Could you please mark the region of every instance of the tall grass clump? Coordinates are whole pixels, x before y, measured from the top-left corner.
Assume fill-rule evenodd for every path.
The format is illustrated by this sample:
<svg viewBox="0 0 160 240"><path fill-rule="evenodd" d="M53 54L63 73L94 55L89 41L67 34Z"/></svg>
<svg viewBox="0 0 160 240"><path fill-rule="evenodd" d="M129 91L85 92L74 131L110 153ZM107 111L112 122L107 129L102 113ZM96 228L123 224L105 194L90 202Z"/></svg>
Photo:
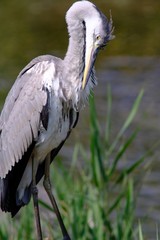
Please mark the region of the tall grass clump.
<svg viewBox="0 0 160 240"><path fill-rule="evenodd" d="M135 208L136 201L134 193L134 182L132 174L139 166L142 163L149 153L146 153L141 157L126 167L121 170L118 170L118 164L125 159L125 155L128 150L135 139L138 131L134 130L128 137L124 137L126 132L129 128L138 110L142 98L143 92L138 95L128 116L122 127L116 136L113 141L111 141L112 121L111 113L112 107L112 100L110 90L108 92L107 120L105 128L99 124L93 96L90 99L90 152L88 152L82 144L77 144L74 151L72 162L70 169L63 167L61 162L56 161L53 171L53 181L55 185L55 193L61 204L61 211L64 212L64 219L73 239L84 240L107 240L124 240L139 239L141 228L135 226ZM55 234L55 239L60 239L60 236Z"/></svg>
<svg viewBox="0 0 160 240"><path fill-rule="evenodd" d="M73 240L122 240L143 239L142 230L140 224L136 225L135 216L136 201L134 191L135 182L132 174L146 158L148 154L147 152L141 157L128 165L122 169L118 169L118 164L125 159L125 154L131 146L137 135L137 130L133 131L129 136L124 134L130 127L137 112L143 93L141 91L136 99L128 116L122 127L112 141L111 135L112 127L112 99L110 90L109 89L107 103L107 116L106 127L99 125L93 96L90 99L90 149L89 153L82 144L77 143L74 150L72 160L70 167L65 167L61 159L57 159L54 163L52 169L52 175L53 190L62 214L66 226ZM9 233L9 230L4 222L0 228L0 239L17 240L30 240L34 239L34 222L33 213L31 209L31 204L22 211L22 217L13 222L12 231L12 237ZM62 235L56 219L52 209L48 203L40 200L41 208L43 212L43 234L49 239L57 240L62 239Z"/></svg>

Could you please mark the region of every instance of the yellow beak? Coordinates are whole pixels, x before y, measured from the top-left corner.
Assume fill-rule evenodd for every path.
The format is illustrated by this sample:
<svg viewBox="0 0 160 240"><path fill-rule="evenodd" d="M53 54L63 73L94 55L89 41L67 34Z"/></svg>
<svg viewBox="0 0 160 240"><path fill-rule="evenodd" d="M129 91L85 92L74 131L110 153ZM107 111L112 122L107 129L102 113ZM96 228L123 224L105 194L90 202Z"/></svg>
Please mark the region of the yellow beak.
<svg viewBox="0 0 160 240"><path fill-rule="evenodd" d="M85 67L84 72L82 85L82 89L84 89L89 79L93 65L95 60L93 54L94 56L93 52L94 54L94 48L95 47L91 46L86 53Z"/></svg>

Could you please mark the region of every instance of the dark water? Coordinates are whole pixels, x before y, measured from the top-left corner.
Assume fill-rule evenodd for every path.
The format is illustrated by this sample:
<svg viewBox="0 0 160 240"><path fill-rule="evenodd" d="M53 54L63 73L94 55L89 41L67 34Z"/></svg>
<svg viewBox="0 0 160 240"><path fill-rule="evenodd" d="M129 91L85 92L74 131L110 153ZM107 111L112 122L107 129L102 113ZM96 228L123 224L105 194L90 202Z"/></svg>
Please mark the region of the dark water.
<svg viewBox="0 0 160 240"><path fill-rule="evenodd" d="M144 89L144 94L139 111L132 125L131 131L137 127L139 128L139 134L132 147L127 154L128 161L134 161L160 139L160 96L159 92L160 86L160 31L159 27L160 23L160 2L156 0L148 0L136 1L130 0L115 1L96 0L95 3L107 13L111 8L115 27L116 39L109 44L106 50L101 53L96 64L98 80L99 84L95 90L95 96L98 116L101 126L105 125L107 105L106 101L107 85L111 86L113 98L112 117L112 139L116 135L128 115L134 101L141 89ZM0 4L0 46L1 50L0 59L0 109L2 108L5 97L15 78L18 73L32 58L42 54L49 53L58 56L63 56L67 47L68 39L64 16L65 12L74 1L55 1L51 0L39 1L34 0L30 2L26 0L20 1L15 0L11 1L6 1L2 0ZM136 214L140 219L147 239L155 239L156 230L156 226L160 221L160 172L159 161L160 150L156 149L153 156L148 159L141 172L137 175L137 179L144 184L138 188L139 199ZM89 150L89 135L88 128L89 110L87 107L81 114L79 125L77 127L69 140L62 150L61 154L64 158L69 160L71 158L75 141L81 141ZM125 167L126 162L122 162L118 168Z"/></svg>

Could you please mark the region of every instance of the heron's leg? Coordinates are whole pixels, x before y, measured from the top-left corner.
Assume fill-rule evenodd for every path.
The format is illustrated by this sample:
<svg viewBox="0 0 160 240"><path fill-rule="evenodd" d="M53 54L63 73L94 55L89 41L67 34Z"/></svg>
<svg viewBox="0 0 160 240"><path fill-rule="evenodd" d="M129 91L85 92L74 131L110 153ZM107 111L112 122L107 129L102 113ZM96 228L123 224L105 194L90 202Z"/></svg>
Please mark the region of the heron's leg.
<svg viewBox="0 0 160 240"><path fill-rule="evenodd" d="M53 195L51 190L50 175L50 154L48 154L45 161L45 171L44 180L43 184L46 191L48 195L51 202L53 208L55 212L58 219L58 221L60 225L63 236L63 240L71 240L66 229L64 224L60 213L55 199Z"/></svg>
<svg viewBox="0 0 160 240"><path fill-rule="evenodd" d="M34 205L35 217L36 221L37 233L37 238L38 240L42 240L42 233L40 219L39 209L38 202L38 190L36 184L36 178L37 166L34 160L34 157L32 157L32 189L33 201Z"/></svg>

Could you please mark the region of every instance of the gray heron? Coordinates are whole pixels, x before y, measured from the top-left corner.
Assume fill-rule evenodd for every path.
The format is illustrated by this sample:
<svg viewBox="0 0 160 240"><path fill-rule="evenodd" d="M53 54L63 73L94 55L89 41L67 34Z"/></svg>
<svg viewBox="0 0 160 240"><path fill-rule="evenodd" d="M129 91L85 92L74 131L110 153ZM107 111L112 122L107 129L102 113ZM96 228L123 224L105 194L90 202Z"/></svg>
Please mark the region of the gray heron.
<svg viewBox="0 0 160 240"><path fill-rule="evenodd" d="M98 51L106 45L108 41L113 38L112 17L109 21L104 14L91 2L85 0L75 2L66 13L66 22L68 27L69 39L69 44L67 52L63 60L53 56L49 55L40 56L34 59L20 72L5 101L0 117L0 204L2 211L9 212L13 218L21 207L28 204L32 194L33 198L38 239L41 240L42 236L38 203L38 191L36 186L42 177L44 176L43 184L46 191L57 216L63 236L65 240L70 239L57 206L55 199L51 191L50 176L49 170L51 163L59 151L70 134L71 130L76 126L78 120L79 112L86 103L91 90L96 84L94 65Z"/></svg>

